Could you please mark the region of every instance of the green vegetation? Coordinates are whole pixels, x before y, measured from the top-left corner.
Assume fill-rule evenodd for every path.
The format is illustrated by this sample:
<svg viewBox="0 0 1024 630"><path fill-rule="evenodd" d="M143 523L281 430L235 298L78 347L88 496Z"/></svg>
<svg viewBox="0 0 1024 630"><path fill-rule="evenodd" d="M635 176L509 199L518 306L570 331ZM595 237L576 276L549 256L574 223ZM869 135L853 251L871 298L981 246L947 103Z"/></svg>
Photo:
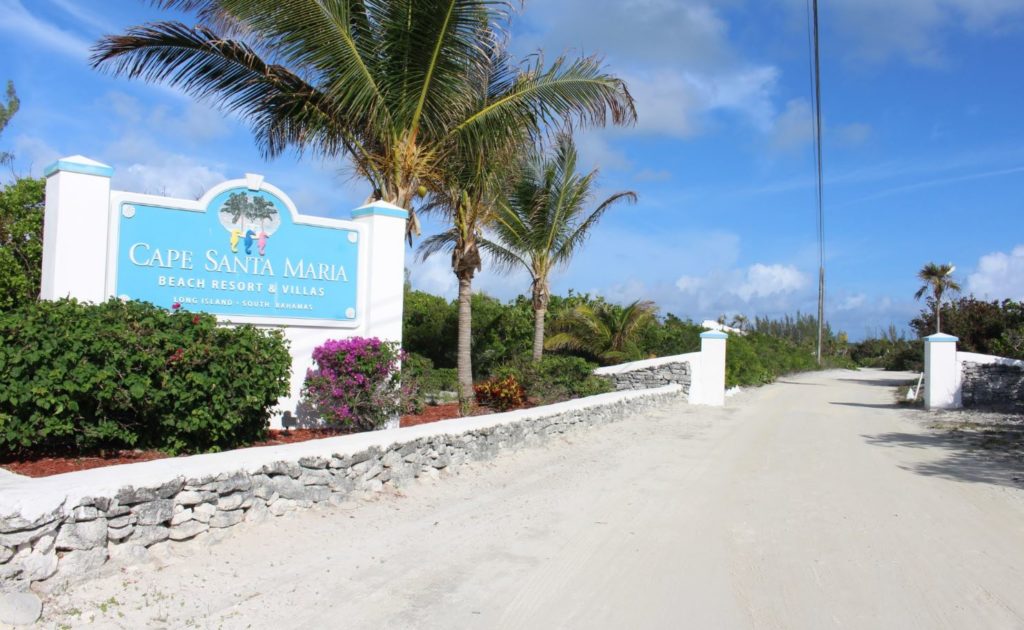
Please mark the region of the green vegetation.
<svg viewBox="0 0 1024 630"><path fill-rule="evenodd" d="M958 350L1020 359L1024 359L1024 303L1011 300L987 301L968 296L953 300L946 299L946 295L958 293L961 289L952 274L955 269L951 264L941 265L929 262L916 275L923 283L914 296L918 299L929 294L926 308L910 322L910 327L916 335L916 339L908 339L892 325L886 333L876 335L850 347L850 355L859 365L896 370L923 371L924 338L940 330L940 322L947 334L958 337Z"/></svg>
<svg viewBox="0 0 1024 630"><path fill-rule="evenodd" d="M473 355L476 381L512 375L524 387L530 400L549 402L608 391L605 382L591 374L598 365L699 351L702 326L671 314L660 318L653 303L613 304L600 297L571 293L567 296L550 295L550 316L555 323L547 337L549 351L537 365L532 360L534 323L532 299L522 296L505 303L480 293L473 296ZM762 385L790 372L817 369L815 354L817 327L813 316L798 315L777 320L759 318L747 335L730 335L727 353L727 385ZM454 367L455 359L451 350L456 332L457 304L423 292L407 290L405 303L403 337L406 351L430 359L434 370ZM854 367L843 333L835 334L826 326L826 367ZM551 339L574 339L569 343L550 344Z"/></svg>
<svg viewBox="0 0 1024 630"><path fill-rule="evenodd" d="M528 155L507 196L498 204L493 227L495 238L482 241L484 248L506 271L523 267L530 275L534 320L533 359L538 362L542 357L545 341L545 320L550 298L550 275L553 270L566 266L581 247L605 211L620 201L636 201L636 193L629 191L616 193L606 198L590 211L586 209L592 198L598 173L596 169L585 175L576 172L578 156L571 136L561 135L551 156L538 152Z"/></svg>
<svg viewBox="0 0 1024 630"><path fill-rule="evenodd" d="M17 180L0 190L0 312L35 302L39 298L42 263L43 231L45 180L26 178Z"/></svg>
<svg viewBox="0 0 1024 630"><path fill-rule="evenodd" d="M158 449L171 454L229 449L256 441L265 436L270 410L288 390L291 361L282 333L248 326L218 327L214 315L170 312L146 303L111 300L95 306L70 300L35 302L0 314L0 457L48 454L84 454L128 448Z"/></svg>

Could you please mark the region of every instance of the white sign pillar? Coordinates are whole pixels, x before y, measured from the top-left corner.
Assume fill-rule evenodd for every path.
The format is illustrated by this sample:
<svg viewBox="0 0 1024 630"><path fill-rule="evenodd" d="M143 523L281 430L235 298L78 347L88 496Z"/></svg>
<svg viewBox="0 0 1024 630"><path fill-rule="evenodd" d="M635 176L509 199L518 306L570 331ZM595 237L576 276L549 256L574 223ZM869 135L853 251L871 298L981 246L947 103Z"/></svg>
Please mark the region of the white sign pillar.
<svg viewBox="0 0 1024 630"><path fill-rule="evenodd" d="M107 299L105 287L110 194L110 180L114 170L105 164L78 155L60 159L45 169L46 183L46 203L44 216L43 261L40 297L46 300L55 300L70 297L83 301L98 303Z"/></svg>
<svg viewBox="0 0 1024 630"><path fill-rule="evenodd" d="M368 242L364 244L367 260L371 261L367 278L365 316L367 336L389 341L401 342L404 298L405 248L405 234L408 211L383 200L352 210L352 217L358 223L367 226Z"/></svg>
<svg viewBox="0 0 1024 630"><path fill-rule="evenodd" d="M925 409L946 409L960 406L959 394L960 378L959 367L956 357L957 337L942 333L938 333L924 338L925 344Z"/></svg>
<svg viewBox="0 0 1024 630"><path fill-rule="evenodd" d="M691 386L690 403L699 404L713 406L723 406L725 399L725 375L727 334L719 331L709 331L701 334L701 348L699 364L691 376Z"/></svg>

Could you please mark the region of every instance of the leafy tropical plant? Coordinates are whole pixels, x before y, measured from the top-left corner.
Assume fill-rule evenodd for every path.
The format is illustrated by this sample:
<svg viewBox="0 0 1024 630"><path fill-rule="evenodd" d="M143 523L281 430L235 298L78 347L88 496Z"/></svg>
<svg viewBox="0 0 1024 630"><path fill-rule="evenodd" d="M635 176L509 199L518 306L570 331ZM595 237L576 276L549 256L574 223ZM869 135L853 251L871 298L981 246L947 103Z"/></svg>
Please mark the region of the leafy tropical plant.
<svg viewBox="0 0 1024 630"><path fill-rule="evenodd" d="M496 210L493 225L494 238L481 240L484 249L505 269L524 268L531 276L531 294L534 317L533 360L540 361L544 350L545 319L550 299L550 275L553 270L567 266L602 216L611 207L621 201L635 202L636 194L631 191L615 192L588 211L598 173L596 169L584 175L577 172L578 155L570 134L561 134L551 155L537 152L527 158L510 192Z"/></svg>
<svg viewBox="0 0 1024 630"><path fill-rule="evenodd" d="M639 332L643 326L655 318L656 307L652 301L638 301L625 306L619 306L601 301L594 304L582 304L564 313L553 321L554 334L546 339L545 348L549 350L566 350L572 352L582 352L605 364L609 364L645 358L637 342Z"/></svg>
<svg viewBox="0 0 1024 630"><path fill-rule="evenodd" d="M558 58L547 66L538 54L524 68L511 63L504 50L512 3L477 0L153 0L159 7L192 12L198 23L191 27L177 21L159 21L129 28L124 34L106 36L95 45L92 64L116 75L170 84L248 120L260 149L270 158L292 148L326 158L349 157L356 174L370 182L373 195L411 211L420 186L438 190L447 179L447 164L463 147L472 146L487 157L525 134L539 139L549 123L573 122L581 124L628 123L635 119L635 107L623 81L605 72L598 57ZM411 214L409 230L418 232L417 218Z"/></svg>
<svg viewBox="0 0 1024 630"><path fill-rule="evenodd" d="M916 276L924 283L913 296L919 300L930 291L931 295L929 299L935 313L935 332L939 334L941 326L941 308L943 297L948 293L958 293L961 289L960 285L953 279L952 274L955 270L955 266L948 264L941 265L932 262L925 264Z"/></svg>

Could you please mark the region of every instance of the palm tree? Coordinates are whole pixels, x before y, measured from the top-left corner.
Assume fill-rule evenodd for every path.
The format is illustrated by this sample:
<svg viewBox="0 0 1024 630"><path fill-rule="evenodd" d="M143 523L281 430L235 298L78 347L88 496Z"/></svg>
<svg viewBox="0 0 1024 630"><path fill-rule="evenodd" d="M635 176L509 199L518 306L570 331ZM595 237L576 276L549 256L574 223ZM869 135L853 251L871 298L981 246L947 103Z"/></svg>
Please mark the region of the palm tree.
<svg viewBox="0 0 1024 630"><path fill-rule="evenodd" d="M441 251L448 251L451 255L451 268L458 281L457 371L459 386L460 412L467 413L473 396L472 347L472 282L475 275L483 267L480 252L481 234L484 226L492 221L497 198L503 186L505 165L509 163L508 157L497 156L485 160L481 154L474 157L472 151L460 154L463 159L450 164L451 180L447 186L433 195L431 200L424 208L425 212L442 214L451 227L424 240L418 249L421 260Z"/></svg>
<svg viewBox="0 0 1024 630"><path fill-rule="evenodd" d="M505 201L496 211L493 230L495 238L481 240L483 247L505 269L522 267L530 274L533 310L535 317L533 360L540 361L544 347L545 319L550 297L550 273L557 268L567 266L605 211L619 201L636 202L636 193L631 191L618 192L601 201L594 210L587 210L598 173L596 169L584 175L577 173L577 152L570 134L559 135L553 155L536 152L527 159L519 178Z"/></svg>
<svg viewBox="0 0 1024 630"><path fill-rule="evenodd" d="M644 358L635 338L643 326L653 320L656 312L656 305L650 301L636 301L624 307L599 301L596 305L582 304L556 318L552 325L557 332L546 340L545 348L549 350L567 350L587 353L606 365Z"/></svg>
<svg viewBox="0 0 1024 630"><path fill-rule="evenodd" d="M538 54L525 67L514 66L503 52L512 3L479 0L153 0L159 7L193 12L199 24L191 27L173 20L130 27L125 34L105 36L94 48L92 65L125 76L176 86L248 121L264 157L274 157L291 148L326 158L349 157L356 174L367 179L377 197L410 211L409 236L420 233L412 202L420 188L440 189L446 177L446 165L461 145L474 144L486 155L525 134L539 139L549 124L625 124L635 122L635 105L623 81L606 73L597 57L558 58L548 67ZM486 101L479 100L476 88L482 75L494 77Z"/></svg>
<svg viewBox="0 0 1024 630"><path fill-rule="evenodd" d="M941 265L930 262L922 267L916 276L924 283L915 294L915 299L920 299L930 291L932 295L929 299L934 309L936 322L936 333L940 333L941 302L946 293L955 293L961 290L960 285L953 279L952 274L955 270L955 266L950 263Z"/></svg>

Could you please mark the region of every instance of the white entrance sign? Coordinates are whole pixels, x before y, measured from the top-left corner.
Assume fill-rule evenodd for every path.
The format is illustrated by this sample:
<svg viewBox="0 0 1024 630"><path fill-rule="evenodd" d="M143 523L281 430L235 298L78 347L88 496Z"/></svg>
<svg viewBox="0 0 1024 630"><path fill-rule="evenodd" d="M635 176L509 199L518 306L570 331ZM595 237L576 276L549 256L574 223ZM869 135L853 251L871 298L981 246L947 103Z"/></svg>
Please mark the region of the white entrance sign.
<svg viewBox="0 0 1024 630"><path fill-rule="evenodd" d="M287 194L253 174L215 186L197 201L110 190L113 168L80 155L61 159L44 171L47 178L41 299L71 298L98 303L112 297L143 300L168 309L175 307L212 313L224 324L247 324L284 329L292 357L291 395L281 400L273 424L279 427L282 412L294 412L314 348L328 339L358 336L401 342L403 297L406 211L383 201L352 210L352 220L338 220L300 214Z"/></svg>

